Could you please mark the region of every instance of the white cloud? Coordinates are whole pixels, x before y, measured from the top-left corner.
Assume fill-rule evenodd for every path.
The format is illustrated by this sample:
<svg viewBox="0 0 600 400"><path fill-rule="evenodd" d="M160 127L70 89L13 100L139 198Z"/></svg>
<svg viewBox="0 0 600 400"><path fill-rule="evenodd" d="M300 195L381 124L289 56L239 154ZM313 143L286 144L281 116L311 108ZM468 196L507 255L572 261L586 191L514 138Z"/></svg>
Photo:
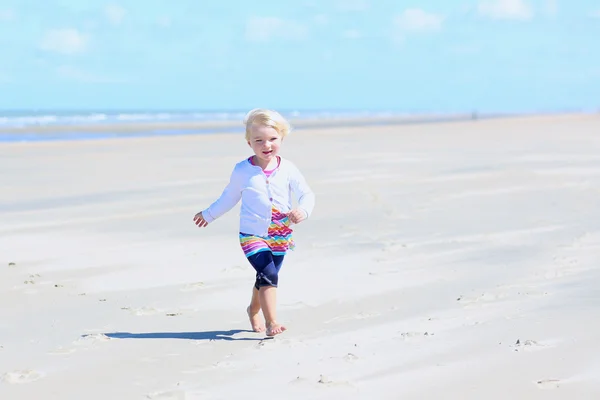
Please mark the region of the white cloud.
<svg viewBox="0 0 600 400"><path fill-rule="evenodd" d="M114 25L118 25L122 23L124 19L127 12L123 7L116 4L112 4L106 6L104 10L106 18Z"/></svg>
<svg viewBox="0 0 600 400"><path fill-rule="evenodd" d="M545 0L543 9L544 9L545 14L549 16L556 16L558 13L558 0Z"/></svg>
<svg viewBox="0 0 600 400"><path fill-rule="evenodd" d="M56 68L56 74L60 77L65 79L70 80L87 83L121 83L125 82L122 80L95 74L70 65L63 65Z"/></svg>
<svg viewBox="0 0 600 400"><path fill-rule="evenodd" d="M526 20L533 18L533 8L523 0L486 0L479 3L478 10L480 14L495 19Z"/></svg>
<svg viewBox="0 0 600 400"><path fill-rule="evenodd" d="M172 21L170 17L166 16L164 16L157 19L157 24L162 27L167 28L171 26L172 25Z"/></svg>
<svg viewBox="0 0 600 400"><path fill-rule="evenodd" d="M12 80L10 76L2 71L0 71L0 84L6 83L10 83Z"/></svg>
<svg viewBox="0 0 600 400"><path fill-rule="evenodd" d="M316 24L321 25L326 25L329 23L329 19L327 15L321 14L314 16L314 18L313 19Z"/></svg>
<svg viewBox="0 0 600 400"><path fill-rule="evenodd" d="M82 34L77 30L72 28L67 28L65 29L56 29L47 31L40 42L40 48L45 51L54 52L62 54L75 54L84 51L87 46L87 37Z"/></svg>
<svg viewBox="0 0 600 400"><path fill-rule="evenodd" d="M98 29L101 25L98 21L94 20L85 20L81 22L83 29L87 31L90 31Z"/></svg>
<svg viewBox="0 0 600 400"><path fill-rule="evenodd" d="M355 29L351 29L343 32L342 35L344 38L351 39L358 39L362 37L362 36L361 32Z"/></svg>
<svg viewBox="0 0 600 400"><path fill-rule="evenodd" d="M478 45L472 44L461 44L463 45L458 45L450 46L448 49L449 52L453 54L475 54L480 52L482 48Z"/></svg>
<svg viewBox="0 0 600 400"><path fill-rule="evenodd" d="M421 32L436 31L441 30L445 17L441 15L429 13L421 9L407 9L399 15L395 17L394 22L395 26L401 33L408 32Z"/></svg>
<svg viewBox="0 0 600 400"><path fill-rule="evenodd" d="M335 4L335 8L339 11L364 11L369 9L370 5L368 0L336 0Z"/></svg>
<svg viewBox="0 0 600 400"><path fill-rule="evenodd" d="M0 10L0 21L9 21L14 20L16 16L14 11L9 9L4 9Z"/></svg>
<svg viewBox="0 0 600 400"><path fill-rule="evenodd" d="M269 41L273 38L281 38L291 40L301 40L306 38L308 34L308 30L305 26L294 21L281 19L276 17L252 17L247 20L245 34L246 40L254 42L264 42Z"/></svg>

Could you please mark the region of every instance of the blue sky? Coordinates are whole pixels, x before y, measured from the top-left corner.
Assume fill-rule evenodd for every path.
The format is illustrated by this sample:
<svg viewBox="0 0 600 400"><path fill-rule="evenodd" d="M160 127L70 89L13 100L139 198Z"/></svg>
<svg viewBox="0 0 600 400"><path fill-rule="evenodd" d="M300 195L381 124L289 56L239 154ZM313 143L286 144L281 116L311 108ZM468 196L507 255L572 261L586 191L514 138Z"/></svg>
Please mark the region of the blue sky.
<svg viewBox="0 0 600 400"><path fill-rule="evenodd" d="M596 0L423 0L419 1L355 0L313 0L244 2L237 0L202 1L198 0L118 0L111 2L92 0L0 0L0 109L46 108L51 109L245 109L262 106L284 109L390 109L404 111L452 111L456 110L521 111L583 108L600 109L600 3Z"/></svg>

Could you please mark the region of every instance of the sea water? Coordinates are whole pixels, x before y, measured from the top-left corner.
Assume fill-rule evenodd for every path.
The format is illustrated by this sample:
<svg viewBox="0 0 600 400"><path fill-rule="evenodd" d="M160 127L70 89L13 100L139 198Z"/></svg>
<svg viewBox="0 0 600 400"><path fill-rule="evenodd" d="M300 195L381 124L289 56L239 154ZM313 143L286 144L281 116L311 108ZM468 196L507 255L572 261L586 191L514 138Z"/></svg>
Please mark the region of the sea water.
<svg viewBox="0 0 600 400"><path fill-rule="evenodd" d="M0 110L0 142L15 142L117 138L143 136L193 134L231 132L243 132L243 119L248 110L210 110L206 111L172 110L119 110L115 111L101 110L80 111L74 110L29 110L7 111ZM318 127L314 120L323 121L323 125L333 123L337 126L343 126L345 121L360 119L371 120L370 124L384 123L389 118L408 118L414 123L414 115L402 112L381 110L376 111L364 110L282 110L281 113L286 117L294 120L294 128L302 128L302 120L312 120L311 126ZM196 122L217 123L230 122L227 126L210 126L191 129L165 128L165 124L190 123ZM118 129L129 124L134 125L147 125L148 129L140 130ZM425 115L422 120L440 120L440 116ZM152 123L160 124L153 128ZM103 125L107 128L97 129Z"/></svg>

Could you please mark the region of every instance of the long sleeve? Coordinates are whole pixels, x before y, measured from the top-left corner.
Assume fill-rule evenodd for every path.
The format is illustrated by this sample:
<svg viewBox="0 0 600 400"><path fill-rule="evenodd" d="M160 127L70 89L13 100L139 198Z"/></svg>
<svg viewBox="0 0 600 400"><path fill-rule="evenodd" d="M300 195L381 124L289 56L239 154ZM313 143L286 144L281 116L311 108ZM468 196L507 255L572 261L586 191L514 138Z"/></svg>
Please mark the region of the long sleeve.
<svg viewBox="0 0 600 400"><path fill-rule="evenodd" d="M242 194L242 185L240 173L237 165L232 172L229 182L218 199L212 203L209 207L202 211L202 214L207 223L210 223L229 211L240 201Z"/></svg>
<svg viewBox="0 0 600 400"><path fill-rule="evenodd" d="M296 166L292 166L290 176L290 185L292 192L296 198L298 203L298 207L305 212L307 218L312 214L315 204L315 195L302 174Z"/></svg>

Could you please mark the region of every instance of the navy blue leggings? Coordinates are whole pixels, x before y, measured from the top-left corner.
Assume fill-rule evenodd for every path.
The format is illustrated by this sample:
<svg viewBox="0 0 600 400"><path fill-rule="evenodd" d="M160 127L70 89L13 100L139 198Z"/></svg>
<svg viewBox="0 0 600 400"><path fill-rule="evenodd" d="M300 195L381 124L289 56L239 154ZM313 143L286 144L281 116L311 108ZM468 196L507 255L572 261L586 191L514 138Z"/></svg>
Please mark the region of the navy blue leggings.
<svg viewBox="0 0 600 400"><path fill-rule="evenodd" d="M278 275L283 262L284 256L282 255L273 255L271 251L261 251L248 257L248 260L256 271L256 277L255 286L257 290L265 286L269 286L278 287Z"/></svg>

